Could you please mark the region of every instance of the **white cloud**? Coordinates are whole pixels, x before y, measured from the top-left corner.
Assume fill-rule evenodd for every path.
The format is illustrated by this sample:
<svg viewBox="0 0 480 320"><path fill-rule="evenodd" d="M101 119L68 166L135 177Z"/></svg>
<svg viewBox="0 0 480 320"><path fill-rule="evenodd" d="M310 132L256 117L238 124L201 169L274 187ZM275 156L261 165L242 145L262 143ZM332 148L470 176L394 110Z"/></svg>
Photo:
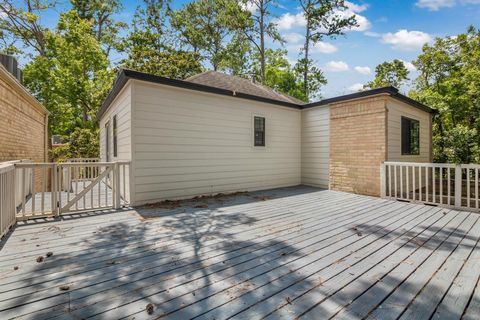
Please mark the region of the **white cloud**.
<svg viewBox="0 0 480 320"><path fill-rule="evenodd" d="M246 2L241 2L240 5L243 9L248 11L252 13L252 14L256 12L258 9L254 2L248 1Z"/></svg>
<svg viewBox="0 0 480 320"><path fill-rule="evenodd" d="M284 35L283 36L287 43L294 44L298 43L304 40L304 36L298 33L292 32L294 33L288 33Z"/></svg>
<svg viewBox="0 0 480 320"><path fill-rule="evenodd" d="M346 1L347 9L343 11L336 10L332 15L341 19L345 19L349 18L354 15L357 23L357 26L351 28L346 31L356 31L360 32L368 30L371 26L370 21L364 16L357 13L361 12L366 10L367 6L365 5L360 6Z"/></svg>
<svg viewBox="0 0 480 320"><path fill-rule="evenodd" d="M367 31L365 32L364 33L365 36L378 38L382 36L381 34L376 32Z"/></svg>
<svg viewBox="0 0 480 320"><path fill-rule="evenodd" d="M319 42L314 45L314 51L321 53L327 53L325 54L333 53L339 50L338 49L335 45L325 42Z"/></svg>
<svg viewBox="0 0 480 320"><path fill-rule="evenodd" d="M420 31L409 31L405 29L401 29L395 33L387 33L382 36L382 42L392 45L392 49L407 51L412 51L420 49L424 44L432 41L432 37L428 34Z"/></svg>
<svg viewBox="0 0 480 320"><path fill-rule="evenodd" d="M326 71L335 72L344 72L349 70L349 68L348 64L342 61L330 61L325 64L325 69Z"/></svg>
<svg viewBox="0 0 480 320"><path fill-rule="evenodd" d="M347 88L348 91L351 92L356 92L363 91L364 89L363 84L360 83L356 83L352 85Z"/></svg>
<svg viewBox="0 0 480 320"><path fill-rule="evenodd" d="M409 72L413 72L417 71L417 68L410 62L403 60L400 59L404 64L406 68Z"/></svg>
<svg viewBox="0 0 480 320"><path fill-rule="evenodd" d="M349 1L345 2L347 8L344 11L336 10L332 13L332 17L343 18L348 18L355 15L358 25L346 31L364 31L370 28L371 24L369 20L364 16L358 13L365 11L368 7L367 5L358 5ZM279 30L290 30L299 27L306 27L306 21L303 13L300 12L296 14L286 13L284 14L274 21L276 23Z"/></svg>
<svg viewBox="0 0 480 320"><path fill-rule="evenodd" d="M416 6L420 8L425 8L431 11L437 11L442 8L447 7L451 7L455 6L456 2L455 0L420 0L416 2Z"/></svg>
<svg viewBox="0 0 480 320"><path fill-rule="evenodd" d="M458 4L467 5L476 4L480 4L480 0L418 0L415 5L420 8L424 8L430 11L437 11L443 8L451 8L457 5Z"/></svg>
<svg viewBox="0 0 480 320"><path fill-rule="evenodd" d="M368 7L369 6L365 4L361 5L358 5L349 1L345 1L345 5L352 11L357 13L365 11Z"/></svg>
<svg viewBox="0 0 480 320"><path fill-rule="evenodd" d="M372 74L371 69L367 66L361 67L363 66L357 66L353 69L359 73L364 75L368 75Z"/></svg>
<svg viewBox="0 0 480 320"><path fill-rule="evenodd" d="M289 30L298 27L302 27L306 26L306 21L304 16L303 13L299 13L295 14L285 13L279 18L274 21L276 23L279 30Z"/></svg>

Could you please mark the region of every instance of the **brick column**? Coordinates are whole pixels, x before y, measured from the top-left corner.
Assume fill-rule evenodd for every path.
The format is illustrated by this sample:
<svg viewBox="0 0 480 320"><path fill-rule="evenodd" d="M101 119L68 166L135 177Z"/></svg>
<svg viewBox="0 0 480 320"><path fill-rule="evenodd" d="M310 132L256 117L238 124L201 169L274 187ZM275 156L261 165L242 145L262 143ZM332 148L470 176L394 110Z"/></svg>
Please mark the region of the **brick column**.
<svg viewBox="0 0 480 320"><path fill-rule="evenodd" d="M329 176L330 189L366 195L380 196L380 163L386 160L387 140L387 123L386 96L376 96L331 105L330 112L330 165Z"/></svg>

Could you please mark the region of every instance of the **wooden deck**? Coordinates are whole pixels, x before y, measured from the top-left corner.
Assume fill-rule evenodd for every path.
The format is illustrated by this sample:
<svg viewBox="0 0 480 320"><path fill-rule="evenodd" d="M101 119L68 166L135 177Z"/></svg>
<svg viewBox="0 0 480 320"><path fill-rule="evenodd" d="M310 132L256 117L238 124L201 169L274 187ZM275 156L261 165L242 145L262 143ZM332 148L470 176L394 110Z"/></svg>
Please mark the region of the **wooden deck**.
<svg viewBox="0 0 480 320"><path fill-rule="evenodd" d="M303 187L297 187L186 202L179 204L175 202L137 210L66 216L57 221L27 221L17 227L3 243L0 253L0 319L18 318L23 319L149 319L153 318L176 319L262 319L480 319L480 248L480 215L441 208L393 201ZM41 255L45 261L36 262Z"/></svg>

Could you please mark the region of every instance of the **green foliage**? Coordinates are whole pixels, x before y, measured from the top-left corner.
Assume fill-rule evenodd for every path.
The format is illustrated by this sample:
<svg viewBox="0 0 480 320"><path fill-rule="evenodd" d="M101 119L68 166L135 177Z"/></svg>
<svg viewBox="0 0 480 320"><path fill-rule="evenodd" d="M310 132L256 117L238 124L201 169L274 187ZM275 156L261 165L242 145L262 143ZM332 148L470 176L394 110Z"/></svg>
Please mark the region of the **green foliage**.
<svg viewBox="0 0 480 320"><path fill-rule="evenodd" d="M209 62L214 70L219 70L220 66L226 64L222 61L228 58L231 52L229 47L229 42L236 42L235 45L242 45L238 42L243 38L239 37L235 37L235 31L230 26L230 22L234 17L231 16L232 7L239 7L238 1L234 0L197 0L185 5L182 9L174 11L170 13L171 18L170 22L172 26L179 34L181 43L192 48L195 53L200 53L201 57Z"/></svg>
<svg viewBox="0 0 480 320"><path fill-rule="evenodd" d="M306 101L306 97L303 95L302 86L299 75L295 70L291 68L289 61L286 57L287 53L287 50L277 49L278 50L267 49L265 53L266 58L265 83L266 86L273 88L278 91L300 99ZM260 77L260 67L258 59L256 59L253 65L253 73L257 79Z"/></svg>
<svg viewBox="0 0 480 320"><path fill-rule="evenodd" d="M364 88L368 88L371 89L384 87L391 86L398 88L405 83L408 79L409 72L402 61L396 59L391 62L384 62L376 67L375 72L375 79L364 86Z"/></svg>
<svg viewBox="0 0 480 320"><path fill-rule="evenodd" d="M328 82L324 75L321 69L317 67L311 59L305 60L307 59L303 58L298 60L295 66L295 72L301 76L301 99L307 102L316 97L320 99L320 88Z"/></svg>
<svg viewBox="0 0 480 320"><path fill-rule="evenodd" d="M133 29L124 42L123 49L129 56L122 62L123 66L127 68L149 73L179 79L183 79L202 71L199 54L197 53L174 49L168 42L165 36L167 32L166 22L166 18L168 10L168 1L154 0L155 1L145 0L144 6L139 6L136 11L133 23Z"/></svg>
<svg viewBox="0 0 480 320"><path fill-rule="evenodd" d="M250 44L254 53L251 57L252 60L256 59L260 67L260 81L265 84L266 78L266 39L269 38L273 42L278 42L284 45L284 41L279 33L276 25L273 20L273 16L270 11L271 6L276 5L276 2L272 0L239 0L240 6L228 6L228 15L232 18L228 21L230 29L239 31ZM248 6L255 10L247 10Z"/></svg>
<svg viewBox="0 0 480 320"><path fill-rule="evenodd" d="M326 37L332 39L344 34L345 30L357 26L355 15L345 17L344 12L347 8L344 0L298 0L306 21L305 32L305 42L301 52L301 57L297 63L296 70L302 74L303 80L303 95L308 99L319 95L319 88L327 82L321 70L314 66L314 62L310 57L310 50L312 46L320 42Z"/></svg>
<svg viewBox="0 0 480 320"><path fill-rule="evenodd" d="M121 40L119 36L120 31L121 31L129 26L124 22L116 21L112 18L113 14L119 13L123 7L119 0L69 0L72 4L73 10L77 12L78 16L82 19L90 21L92 25L92 32L103 47L108 55L112 48L119 50L121 45Z"/></svg>
<svg viewBox="0 0 480 320"><path fill-rule="evenodd" d="M438 162L458 162L467 163L480 161L480 54L480 31L470 26L466 32L455 37L437 38L432 45L425 45L422 53L414 63L420 74L415 81L415 90L411 92L411 96L436 109L438 113L434 120L434 160Z"/></svg>
<svg viewBox="0 0 480 320"><path fill-rule="evenodd" d="M92 26L90 22L79 18L74 11L62 14L55 32L47 31L45 35L45 54L35 57L30 63L25 66L24 74L25 84L52 113L49 122L51 134L67 135L75 130L78 125L83 128L94 127L96 113L109 90L114 76L113 72L108 69L109 62L95 37L91 34Z"/></svg>
<svg viewBox="0 0 480 320"><path fill-rule="evenodd" d="M67 141L65 145L52 149L51 158L55 161L64 162L70 158L99 158L99 132L98 128L93 129L76 127L70 135L66 137Z"/></svg>

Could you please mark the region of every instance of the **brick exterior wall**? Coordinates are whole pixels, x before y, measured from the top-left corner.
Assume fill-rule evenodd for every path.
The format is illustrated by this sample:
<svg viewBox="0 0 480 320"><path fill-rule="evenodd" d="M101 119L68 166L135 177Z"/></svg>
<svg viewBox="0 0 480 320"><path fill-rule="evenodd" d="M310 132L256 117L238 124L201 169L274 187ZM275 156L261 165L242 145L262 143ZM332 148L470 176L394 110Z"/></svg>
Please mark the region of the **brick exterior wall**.
<svg viewBox="0 0 480 320"><path fill-rule="evenodd" d="M364 99L359 99L331 105L330 112L330 168L329 172L330 184L330 189L367 195L380 196L380 163L386 160L387 144L387 125L386 96L377 96Z"/></svg>
<svg viewBox="0 0 480 320"><path fill-rule="evenodd" d="M12 160L25 159L29 159L38 162L46 162L47 150L45 138L46 116L46 112L33 97L29 96L21 85L13 79L14 78L0 65L0 162Z"/></svg>

